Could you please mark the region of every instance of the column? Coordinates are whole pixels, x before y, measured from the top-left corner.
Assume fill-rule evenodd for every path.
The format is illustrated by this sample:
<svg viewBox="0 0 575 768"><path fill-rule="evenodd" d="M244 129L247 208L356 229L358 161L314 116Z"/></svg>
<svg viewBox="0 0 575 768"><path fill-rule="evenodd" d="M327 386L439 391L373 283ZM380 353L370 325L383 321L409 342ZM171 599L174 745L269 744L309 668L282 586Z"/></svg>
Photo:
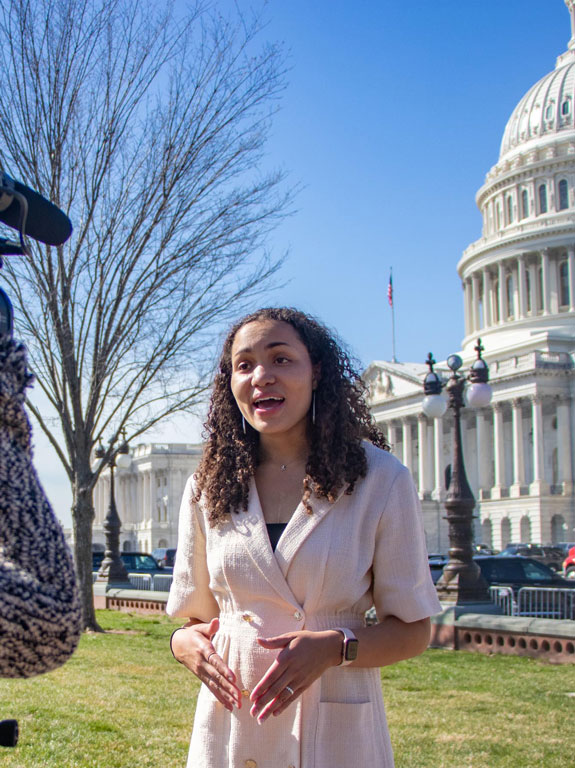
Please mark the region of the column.
<svg viewBox="0 0 575 768"><path fill-rule="evenodd" d="M394 455L399 458L398 450L399 438L399 430L395 422L388 422L387 438L390 443L391 449Z"/></svg>
<svg viewBox="0 0 575 768"><path fill-rule="evenodd" d="M525 257L522 255L518 257L517 264L517 278L518 296L517 317L520 319L525 318L527 314L526 296L525 261Z"/></svg>
<svg viewBox="0 0 575 768"><path fill-rule="evenodd" d="M491 274L489 270L485 269L483 272L483 299L484 321L484 326L489 327L493 324L493 316L491 303L492 301L492 293Z"/></svg>
<svg viewBox="0 0 575 768"><path fill-rule="evenodd" d="M465 334L467 336L473 333L472 323L471 302L471 288L468 280L463 281L464 299L464 312Z"/></svg>
<svg viewBox="0 0 575 768"><path fill-rule="evenodd" d="M568 397L559 397L557 401L557 408L556 412L557 424L558 475L559 481L563 486L563 491L565 495L572 495L573 491L572 464L570 430L570 411L569 407L570 403Z"/></svg>
<svg viewBox="0 0 575 768"><path fill-rule="evenodd" d="M443 420L440 418L436 418L433 425L434 429L433 433L434 445L434 485L433 498L439 502L444 496L444 478L443 455Z"/></svg>
<svg viewBox="0 0 575 768"><path fill-rule="evenodd" d="M532 397L532 422L533 444L533 481L530 487L530 495L542 495L546 489L544 474L544 445L543 422L543 406L541 396L536 395Z"/></svg>
<svg viewBox="0 0 575 768"><path fill-rule="evenodd" d="M421 413L418 417L418 464L419 486L420 497L429 491L427 467L428 467L427 442L427 429L428 425L426 416Z"/></svg>
<svg viewBox="0 0 575 768"><path fill-rule="evenodd" d="M529 285L531 316L536 316L538 311L537 290L538 281L537 270L537 266L534 262L528 265L529 275Z"/></svg>
<svg viewBox="0 0 575 768"><path fill-rule="evenodd" d="M502 262L498 266L498 289L499 315L500 323L504 323L507 318L507 304L506 295L505 268Z"/></svg>
<svg viewBox="0 0 575 768"><path fill-rule="evenodd" d="M493 443L495 471L494 486L492 490L492 498L501 499L503 495L502 491L505 485L505 460L504 443L503 420L503 405L500 401L493 404Z"/></svg>
<svg viewBox="0 0 575 768"><path fill-rule="evenodd" d="M524 439L523 434L523 421L522 401L517 398L512 401L512 429L513 451L513 483L510 489L510 495L518 498L521 494L521 487L525 485Z"/></svg>
<svg viewBox="0 0 575 768"><path fill-rule="evenodd" d="M486 469L487 461L491 455L490 446L487 439L487 432L485 422L485 411L481 410L477 410L475 415L476 423L476 443L477 471L477 484L479 500L481 497L481 490L489 489L489 482Z"/></svg>
<svg viewBox="0 0 575 768"><path fill-rule="evenodd" d="M149 486L150 490L149 499L149 506L148 517L151 525L156 518L157 487L156 482L156 475L154 470L150 469L148 474L149 478ZM150 524L150 530L152 529Z"/></svg>
<svg viewBox="0 0 575 768"><path fill-rule="evenodd" d="M567 250L568 254L568 268L569 290L569 312L575 312L575 246L569 246Z"/></svg>
<svg viewBox="0 0 575 768"><path fill-rule="evenodd" d="M471 283L472 303L472 311L473 331L477 333L481 327L479 305L479 274L473 274Z"/></svg>
<svg viewBox="0 0 575 768"><path fill-rule="evenodd" d="M403 420L402 428L403 430L403 464L412 472L412 446L411 421L407 418Z"/></svg>
<svg viewBox="0 0 575 768"><path fill-rule="evenodd" d="M550 310L550 272L549 261L550 263L549 249L544 249L541 253L542 281L542 309L544 315L549 314Z"/></svg>

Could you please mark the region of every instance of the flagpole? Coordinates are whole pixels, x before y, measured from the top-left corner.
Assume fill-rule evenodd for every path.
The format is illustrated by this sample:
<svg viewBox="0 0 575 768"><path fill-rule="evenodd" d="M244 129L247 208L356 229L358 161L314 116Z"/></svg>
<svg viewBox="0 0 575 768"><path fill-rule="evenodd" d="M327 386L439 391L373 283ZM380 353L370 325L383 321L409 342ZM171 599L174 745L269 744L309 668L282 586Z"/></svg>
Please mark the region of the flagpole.
<svg viewBox="0 0 575 768"><path fill-rule="evenodd" d="M396 353L395 334L395 317L393 295L392 269L390 266L390 274L388 288L388 301L390 305L392 314L392 362L397 363Z"/></svg>

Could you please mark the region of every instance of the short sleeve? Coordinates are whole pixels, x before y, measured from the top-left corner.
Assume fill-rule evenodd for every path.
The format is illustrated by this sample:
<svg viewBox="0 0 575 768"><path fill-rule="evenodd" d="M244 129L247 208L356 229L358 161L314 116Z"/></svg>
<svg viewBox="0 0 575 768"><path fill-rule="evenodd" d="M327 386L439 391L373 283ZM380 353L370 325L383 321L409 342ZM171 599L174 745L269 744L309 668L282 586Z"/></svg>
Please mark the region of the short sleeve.
<svg viewBox="0 0 575 768"><path fill-rule="evenodd" d="M205 531L201 511L198 504L192 500L194 495L193 478L191 477L186 484L180 508L177 551L174 565L173 580L168 599L166 610L167 615L199 619L207 622L219 614L218 605L209 587L210 578L207 564Z"/></svg>
<svg viewBox="0 0 575 768"><path fill-rule="evenodd" d="M385 501L377 531L373 567L373 585L374 603L378 618L393 615L405 622L412 622L438 613L441 608L429 569L420 503L409 471L400 465Z"/></svg>

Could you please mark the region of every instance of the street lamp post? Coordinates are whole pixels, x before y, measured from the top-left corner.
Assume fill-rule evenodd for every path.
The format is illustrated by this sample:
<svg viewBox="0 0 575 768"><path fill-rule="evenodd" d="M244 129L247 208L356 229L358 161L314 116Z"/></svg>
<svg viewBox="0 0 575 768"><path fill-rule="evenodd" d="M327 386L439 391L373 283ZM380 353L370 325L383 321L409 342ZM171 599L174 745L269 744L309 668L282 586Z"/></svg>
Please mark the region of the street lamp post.
<svg viewBox="0 0 575 768"><path fill-rule="evenodd" d="M442 393L444 384L432 368L435 363L430 352L427 361L429 371L424 382L425 397L423 403L424 412L431 418L441 418L448 405L454 413L453 456L451 476L445 502L450 540L449 559L436 586L440 599L446 602L461 604L489 601L488 586L473 558L473 512L475 500L467 479L462 448L460 411L465 406L464 393L468 404L473 407L483 407L491 401L491 388L488 382L488 367L481 355L483 348L479 339L476 347L477 359L471 367L468 378L457 373L463 364L459 355L450 355L446 361L451 373L446 385L447 400ZM467 380L470 384L465 393Z"/></svg>
<svg viewBox="0 0 575 768"><path fill-rule="evenodd" d="M109 586L130 586L129 577L120 555L120 541L121 521L118 513L115 499L114 472L116 467L125 468L130 465L129 447L125 439L125 431L123 431L123 440L117 449L113 449L113 441L107 462L110 469L110 497L108 510L104 524L104 528L106 543L105 555L98 572L97 582L104 582ZM103 461L106 456L106 450L101 443L95 451L95 457Z"/></svg>

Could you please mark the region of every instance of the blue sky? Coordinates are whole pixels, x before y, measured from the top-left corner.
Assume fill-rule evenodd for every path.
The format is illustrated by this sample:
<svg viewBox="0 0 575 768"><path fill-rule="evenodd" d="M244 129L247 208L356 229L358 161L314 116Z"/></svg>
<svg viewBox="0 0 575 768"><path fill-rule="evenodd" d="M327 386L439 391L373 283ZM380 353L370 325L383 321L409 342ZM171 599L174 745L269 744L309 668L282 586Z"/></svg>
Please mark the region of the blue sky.
<svg viewBox="0 0 575 768"><path fill-rule="evenodd" d="M302 185L294 213L271 237L270 244L278 254L289 248L289 256L277 280L287 285L259 303L289 304L314 313L337 331L365 367L372 359L392 359L391 314L386 297L390 266L394 274L397 359L423 362L430 349L438 360L459 349L463 331L462 291L455 267L464 249L481 235L481 219L474 198L490 167L496 163L504 127L515 105L532 84L555 67L555 58L566 49L570 34L569 14L562 0L440 0L431 3L395 0L267 0L264 13L268 23L263 38L282 41L289 54L288 86L273 124L266 165L287 169L291 182ZM41 477L61 519L69 525L67 481L37 428L37 455L42 455ZM184 442L198 437L186 424L148 437ZM252 4L236 0L241 10Z"/></svg>
<svg viewBox="0 0 575 768"><path fill-rule="evenodd" d="M463 332L462 291L455 267L464 248L480 236L481 218L475 204L475 195L498 156L500 142L508 116L527 89L555 66L555 57L565 49L570 36L569 14L562 0L438 0L432 3L383 0L330 1L270 0L267 6L270 36L284 41L290 52L290 83L274 126L269 158L289 169L292 178L305 186L297 201L298 212L272 238L278 249L289 245L291 255L281 275L292 282L269 300L294 304L316 314L336 329L366 366L373 359L391 359L391 313L385 297L390 266L394 273L397 358L403 361L424 361L430 348L439 360L459 348Z"/></svg>

